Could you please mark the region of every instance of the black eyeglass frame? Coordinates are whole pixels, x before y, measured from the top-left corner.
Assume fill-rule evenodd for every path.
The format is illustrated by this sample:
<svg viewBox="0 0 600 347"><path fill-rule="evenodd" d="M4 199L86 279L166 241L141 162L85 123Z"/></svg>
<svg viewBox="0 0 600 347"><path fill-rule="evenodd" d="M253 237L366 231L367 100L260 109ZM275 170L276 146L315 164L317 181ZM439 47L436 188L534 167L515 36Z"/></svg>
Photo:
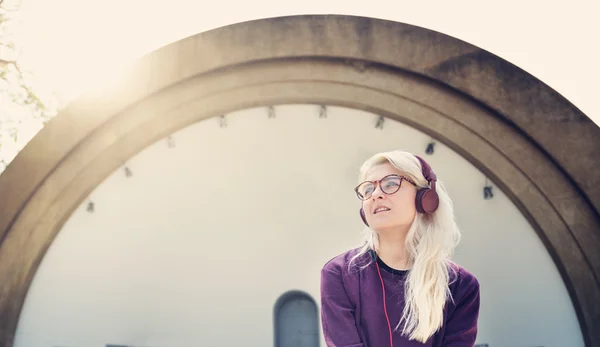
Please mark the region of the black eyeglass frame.
<svg viewBox="0 0 600 347"><path fill-rule="evenodd" d="M372 192L368 197L363 197L359 192L360 187L366 184L373 184L373 192L375 191L378 185L383 193L390 195L394 194L400 189L402 185L402 181L406 181L413 185L416 187L418 186L410 179L404 176L399 175L395 174L391 174L386 176L379 180L371 181L366 181L362 182L354 188L354 190L358 198L363 201L368 199L372 196ZM390 177L397 177L400 181L397 188L392 192L386 191L380 183Z"/></svg>

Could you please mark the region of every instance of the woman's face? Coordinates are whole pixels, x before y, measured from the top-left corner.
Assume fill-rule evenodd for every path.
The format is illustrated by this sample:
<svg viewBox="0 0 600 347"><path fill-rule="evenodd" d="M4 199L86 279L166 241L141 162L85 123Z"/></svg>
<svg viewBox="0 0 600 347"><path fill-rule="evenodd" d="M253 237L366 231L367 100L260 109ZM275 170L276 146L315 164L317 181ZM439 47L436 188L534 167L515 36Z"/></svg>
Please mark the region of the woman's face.
<svg viewBox="0 0 600 347"><path fill-rule="evenodd" d="M365 215L371 229L376 231L409 227L415 218L416 212L415 201L417 188L409 182L402 180L400 188L397 192L390 195L383 192L378 183L370 198L362 202ZM393 174L401 176L406 176L388 162L371 168L366 175L366 180L371 181L378 181L388 175Z"/></svg>

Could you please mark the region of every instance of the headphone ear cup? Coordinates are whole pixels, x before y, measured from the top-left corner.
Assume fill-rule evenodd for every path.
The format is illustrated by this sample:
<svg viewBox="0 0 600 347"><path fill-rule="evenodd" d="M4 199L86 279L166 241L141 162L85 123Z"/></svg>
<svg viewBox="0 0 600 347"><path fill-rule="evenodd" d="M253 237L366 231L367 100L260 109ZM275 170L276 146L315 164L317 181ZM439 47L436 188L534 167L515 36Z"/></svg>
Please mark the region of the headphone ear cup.
<svg viewBox="0 0 600 347"><path fill-rule="evenodd" d="M423 213L432 213L438 209L439 203L439 197L436 191L434 191L428 188L425 188L418 191L416 197L416 208L418 212Z"/></svg>
<svg viewBox="0 0 600 347"><path fill-rule="evenodd" d="M365 225L369 226L366 220L366 217L363 209L361 208L360 210L360 214L361 218Z"/></svg>

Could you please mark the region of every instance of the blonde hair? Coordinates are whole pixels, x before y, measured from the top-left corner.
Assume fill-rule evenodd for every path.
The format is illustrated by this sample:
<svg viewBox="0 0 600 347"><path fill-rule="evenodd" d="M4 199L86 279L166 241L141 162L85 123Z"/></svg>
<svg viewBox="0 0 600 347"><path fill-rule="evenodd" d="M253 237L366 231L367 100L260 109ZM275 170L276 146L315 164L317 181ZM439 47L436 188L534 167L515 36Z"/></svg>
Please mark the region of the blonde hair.
<svg viewBox="0 0 600 347"><path fill-rule="evenodd" d="M424 343L442 326L444 307L448 299L453 300L449 289L450 275L453 271L450 259L456 246L460 240L460 231L455 220L452 203L442 183L438 180L436 190L439 196L439 205L437 210L431 214L417 213L407 235L405 245L408 258L411 267L407 274L405 288L405 305L402 317L396 326L395 331L401 330L410 339ZM428 183L422 173L422 165L412 153L397 150L375 154L362 165L360 172L359 182L364 181L368 170L377 165L389 163L415 182L418 190L428 187ZM379 247L378 234L368 227L365 231L365 243L351 260L349 264L370 250L378 251Z"/></svg>

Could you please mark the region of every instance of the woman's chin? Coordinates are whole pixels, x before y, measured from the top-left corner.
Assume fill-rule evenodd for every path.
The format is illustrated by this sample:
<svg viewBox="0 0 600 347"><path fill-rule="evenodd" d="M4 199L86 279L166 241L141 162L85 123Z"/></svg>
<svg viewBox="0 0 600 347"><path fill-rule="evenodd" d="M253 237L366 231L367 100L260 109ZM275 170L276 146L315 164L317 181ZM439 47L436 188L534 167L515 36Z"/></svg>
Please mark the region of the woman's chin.
<svg viewBox="0 0 600 347"><path fill-rule="evenodd" d="M375 231L379 233L398 232L398 231L407 230L410 226L410 222L406 223L399 222L385 221L374 221L370 224L370 228Z"/></svg>
<svg viewBox="0 0 600 347"><path fill-rule="evenodd" d="M399 227L393 223L385 223L381 222L379 223L372 223L370 227L371 227L371 229L377 232L384 232L396 229Z"/></svg>

